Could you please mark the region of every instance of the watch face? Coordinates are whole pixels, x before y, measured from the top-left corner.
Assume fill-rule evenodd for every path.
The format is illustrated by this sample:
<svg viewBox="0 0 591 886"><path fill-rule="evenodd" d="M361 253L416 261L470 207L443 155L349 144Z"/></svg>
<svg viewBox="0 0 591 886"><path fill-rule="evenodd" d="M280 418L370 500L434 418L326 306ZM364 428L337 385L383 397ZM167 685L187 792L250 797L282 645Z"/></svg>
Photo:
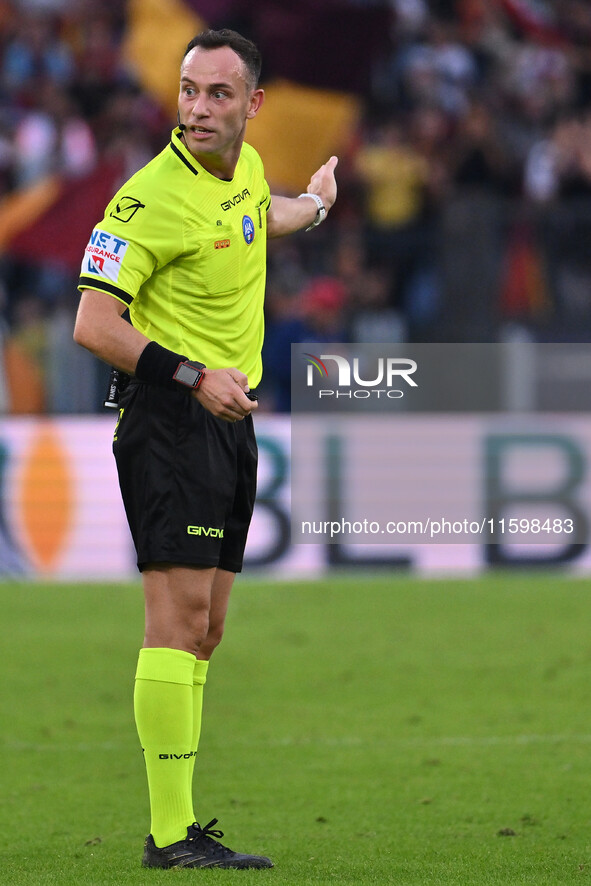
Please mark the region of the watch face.
<svg viewBox="0 0 591 886"><path fill-rule="evenodd" d="M195 386L201 375L201 371L183 363L179 365L179 366L174 376L174 379L182 384L192 387Z"/></svg>

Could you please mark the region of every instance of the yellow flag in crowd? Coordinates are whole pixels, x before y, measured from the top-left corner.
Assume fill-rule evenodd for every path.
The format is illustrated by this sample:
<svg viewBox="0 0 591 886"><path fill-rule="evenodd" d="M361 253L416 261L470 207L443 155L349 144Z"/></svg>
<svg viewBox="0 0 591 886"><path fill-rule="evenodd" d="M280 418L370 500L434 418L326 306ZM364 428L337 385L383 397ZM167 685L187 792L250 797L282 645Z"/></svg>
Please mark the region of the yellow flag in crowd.
<svg viewBox="0 0 591 886"><path fill-rule="evenodd" d="M313 172L333 154L338 154L347 144L355 128L359 111L359 102L354 96L344 93L307 87L287 81L279 81L265 85L265 101L256 118L249 122L246 139L261 155L265 168L266 177L272 187L295 192L301 191Z"/></svg>
<svg viewBox="0 0 591 886"><path fill-rule="evenodd" d="M2 251L12 239L35 222L49 207L53 205L61 193L62 187L60 178L56 175L47 175L27 186L20 188L4 197L0 203L0 251Z"/></svg>
<svg viewBox="0 0 591 886"><path fill-rule="evenodd" d="M123 47L123 54L145 90L152 94L165 110L175 116L179 91L180 65L184 49L191 38L207 27L206 23L181 0L129 0L127 32Z"/></svg>
<svg viewBox="0 0 591 886"><path fill-rule="evenodd" d="M267 178L273 187L289 192L301 190L313 172L333 154L342 150L354 129L358 111L358 101L351 94L302 86L286 80L265 84L265 102L257 117L249 122L246 139L259 151L264 162ZM124 56L143 86L173 118L176 114L181 56L184 48L192 37L208 26L183 0L129 0L127 34L124 43Z"/></svg>

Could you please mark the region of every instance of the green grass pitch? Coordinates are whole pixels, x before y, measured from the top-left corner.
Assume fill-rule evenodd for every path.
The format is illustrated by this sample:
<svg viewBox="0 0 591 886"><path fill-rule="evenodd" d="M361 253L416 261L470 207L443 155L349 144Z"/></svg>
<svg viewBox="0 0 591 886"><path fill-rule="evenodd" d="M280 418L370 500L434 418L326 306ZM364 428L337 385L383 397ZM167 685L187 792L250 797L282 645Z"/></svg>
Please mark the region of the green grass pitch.
<svg viewBox="0 0 591 886"><path fill-rule="evenodd" d="M145 871L139 866L143 839L148 827L147 794L131 706L133 675L142 633L143 609L139 585L0 584L2 655L1 727L0 883L9 886L140 886L194 883L352 884L548 886L591 882L591 591L588 580L549 574L507 573L466 580L421 580L408 576L345 575L311 583L258 582L249 577L237 581L226 636L210 668L202 742L197 765L198 821L218 817L230 847L270 854L277 865L272 871Z"/></svg>

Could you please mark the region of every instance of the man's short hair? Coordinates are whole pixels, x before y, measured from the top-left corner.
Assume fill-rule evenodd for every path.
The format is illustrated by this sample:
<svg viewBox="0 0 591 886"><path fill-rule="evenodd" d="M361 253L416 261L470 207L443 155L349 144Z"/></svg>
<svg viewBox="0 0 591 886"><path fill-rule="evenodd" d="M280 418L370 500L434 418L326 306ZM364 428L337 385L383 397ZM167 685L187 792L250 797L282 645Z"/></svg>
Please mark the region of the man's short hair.
<svg viewBox="0 0 591 886"><path fill-rule="evenodd" d="M217 30L209 29L195 36L187 46L183 58L193 49L197 47L208 50L228 46L243 60L250 80L250 84L253 89L257 88L260 76L262 60L260 52L254 43L237 32L230 29L223 29Z"/></svg>

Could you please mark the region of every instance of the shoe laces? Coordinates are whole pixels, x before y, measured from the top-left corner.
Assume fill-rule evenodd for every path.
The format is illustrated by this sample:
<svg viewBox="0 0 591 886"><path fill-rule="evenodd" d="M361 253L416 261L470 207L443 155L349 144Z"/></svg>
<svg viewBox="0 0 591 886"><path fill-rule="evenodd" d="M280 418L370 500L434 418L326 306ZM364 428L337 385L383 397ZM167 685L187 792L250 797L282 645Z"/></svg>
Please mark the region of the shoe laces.
<svg viewBox="0 0 591 886"><path fill-rule="evenodd" d="M219 843L218 840L223 837L223 831L212 828L219 821L216 817L202 827L198 822L194 822L192 826L195 832L192 836L188 838L190 842L199 840L204 842L212 848L219 850L221 849L228 853L233 854L231 850Z"/></svg>

